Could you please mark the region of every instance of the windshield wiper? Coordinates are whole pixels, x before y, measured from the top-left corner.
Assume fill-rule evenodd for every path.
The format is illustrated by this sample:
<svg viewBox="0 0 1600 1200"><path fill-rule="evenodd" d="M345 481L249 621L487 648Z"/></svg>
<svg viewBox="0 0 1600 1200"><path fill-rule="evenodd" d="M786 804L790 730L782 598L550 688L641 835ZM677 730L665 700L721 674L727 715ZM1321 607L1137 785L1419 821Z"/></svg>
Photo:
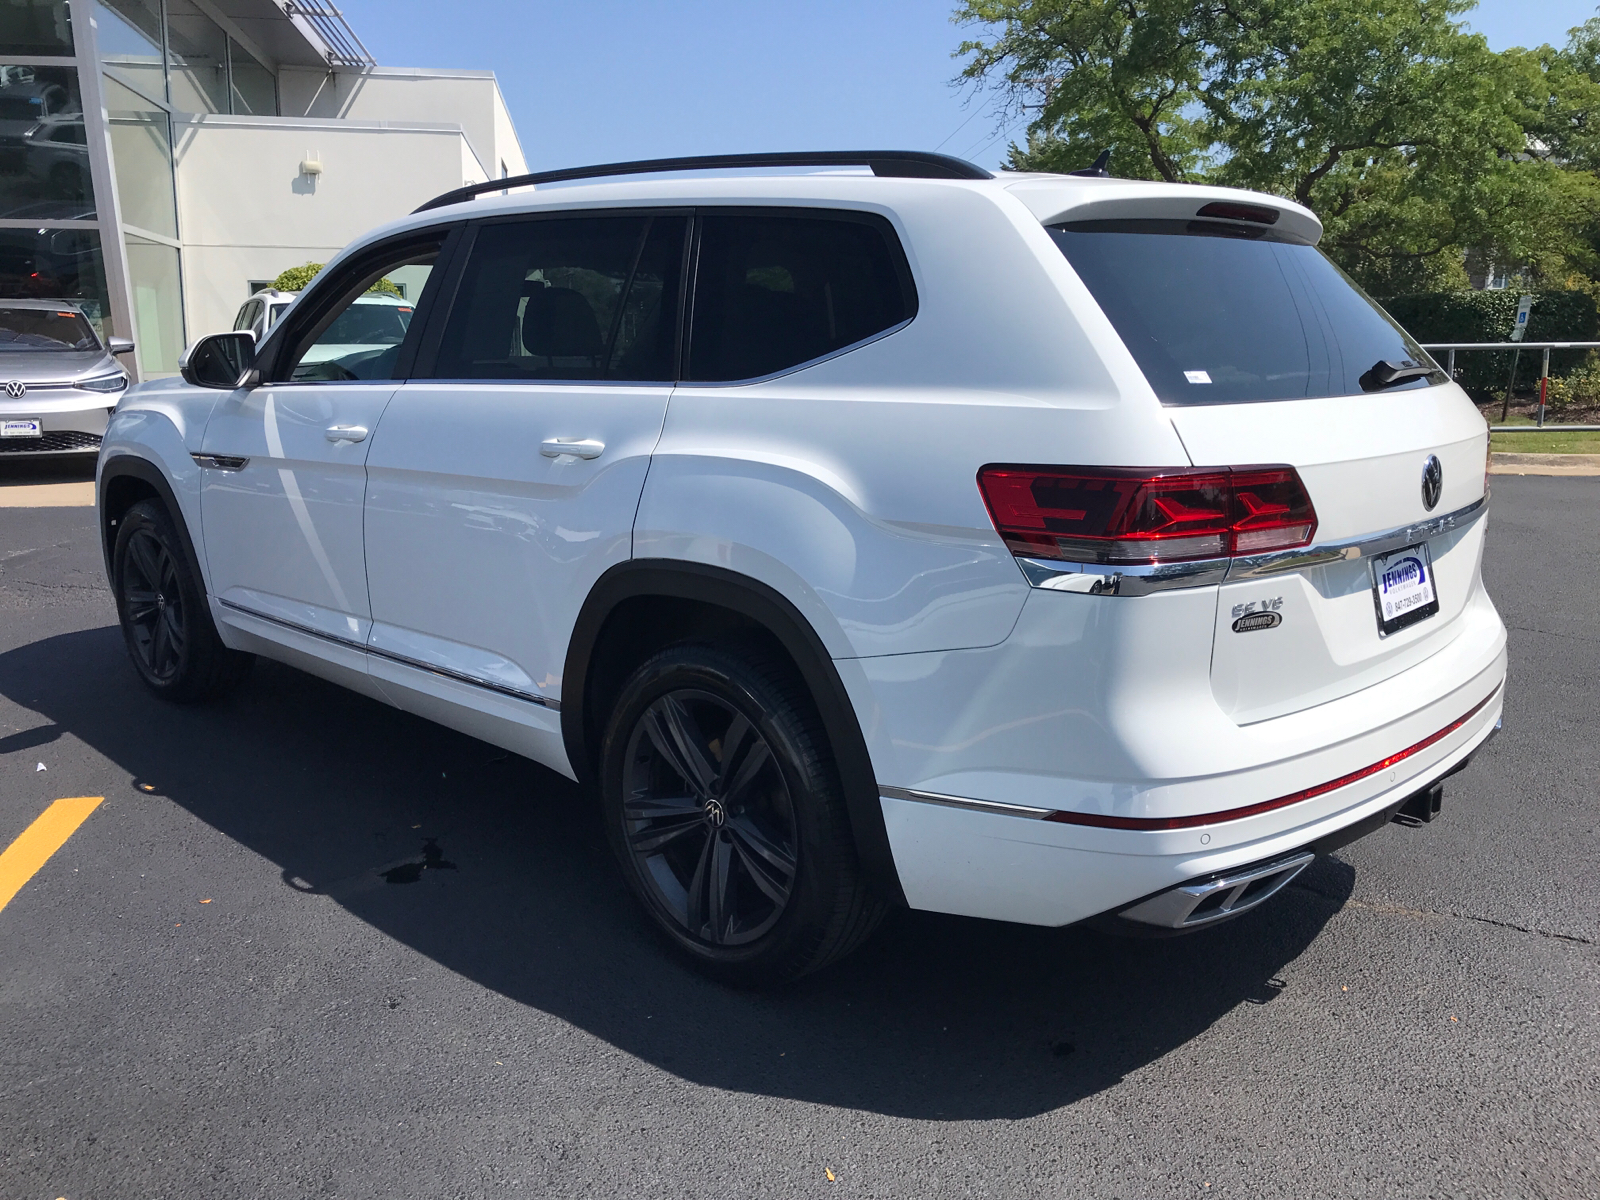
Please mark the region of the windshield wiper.
<svg viewBox="0 0 1600 1200"><path fill-rule="evenodd" d="M1436 371L1437 367L1406 363L1397 363L1386 360L1379 360L1360 377L1358 383L1364 392L1380 391L1411 380L1428 376Z"/></svg>

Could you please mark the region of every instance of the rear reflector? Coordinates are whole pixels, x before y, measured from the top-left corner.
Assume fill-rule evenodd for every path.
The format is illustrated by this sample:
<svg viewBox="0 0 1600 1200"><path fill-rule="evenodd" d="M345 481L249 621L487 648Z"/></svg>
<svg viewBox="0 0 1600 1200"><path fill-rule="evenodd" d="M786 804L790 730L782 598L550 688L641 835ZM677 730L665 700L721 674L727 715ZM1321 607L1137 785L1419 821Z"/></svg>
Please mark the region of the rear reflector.
<svg viewBox="0 0 1600 1200"><path fill-rule="evenodd" d="M1293 467L1162 469L1155 470L991 465L981 469L977 481L995 527L1017 556L1103 564L1152 564L1251 555L1309 545L1318 520L1306 490Z"/></svg>

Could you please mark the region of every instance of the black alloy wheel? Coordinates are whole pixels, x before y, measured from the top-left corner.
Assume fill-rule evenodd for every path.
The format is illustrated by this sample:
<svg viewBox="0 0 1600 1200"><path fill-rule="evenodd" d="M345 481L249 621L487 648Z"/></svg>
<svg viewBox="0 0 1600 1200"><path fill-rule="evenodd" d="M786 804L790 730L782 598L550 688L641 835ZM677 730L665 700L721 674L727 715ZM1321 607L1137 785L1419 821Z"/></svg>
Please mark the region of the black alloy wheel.
<svg viewBox="0 0 1600 1200"><path fill-rule="evenodd" d="M132 531L126 542L121 593L122 605L130 647L144 675L154 682L169 683L179 672L188 639L188 629L176 558L148 527Z"/></svg>
<svg viewBox="0 0 1600 1200"><path fill-rule="evenodd" d="M849 952L870 934L884 911L862 882L836 768L812 699L787 660L760 648L686 644L661 650L638 668L619 690L601 750L600 788L608 834L628 882L659 930L700 968L731 984L760 985L793 980Z"/></svg>
<svg viewBox="0 0 1600 1200"><path fill-rule="evenodd" d="M625 755L623 813L629 850L655 902L690 936L712 945L742 945L756 940L781 918L793 890L797 861L797 834L792 798L769 745L750 720L717 695L688 688L668 691L650 703L635 726Z"/></svg>
<svg viewBox="0 0 1600 1200"><path fill-rule="evenodd" d="M112 577L122 631L133 665L146 686L163 698L181 702L209 699L231 689L249 672L254 656L229 649L219 637L207 606L204 589L192 566L174 522L163 505L153 498L133 505L118 523L112 562Z"/></svg>

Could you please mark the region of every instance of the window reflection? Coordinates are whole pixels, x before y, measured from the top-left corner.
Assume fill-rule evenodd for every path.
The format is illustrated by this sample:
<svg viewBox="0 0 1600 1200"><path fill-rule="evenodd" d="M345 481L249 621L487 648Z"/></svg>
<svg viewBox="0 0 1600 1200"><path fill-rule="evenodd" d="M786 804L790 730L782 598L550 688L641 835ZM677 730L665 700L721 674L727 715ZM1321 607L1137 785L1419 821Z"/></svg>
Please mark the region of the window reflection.
<svg viewBox="0 0 1600 1200"><path fill-rule="evenodd" d="M246 115L278 115L278 104L276 78L274 74L255 60L235 42L229 39L232 79L232 113Z"/></svg>
<svg viewBox="0 0 1600 1200"><path fill-rule="evenodd" d="M231 111L227 80L229 48L227 34L189 0L166 0L170 66L170 100L175 110L200 113L227 113Z"/></svg>
<svg viewBox="0 0 1600 1200"><path fill-rule="evenodd" d="M5 65L0 67L0 216L13 219L93 219L94 213L85 127L75 68Z"/></svg>
<svg viewBox="0 0 1600 1200"><path fill-rule="evenodd" d="M146 378L176 374L184 342L184 332L179 271L179 252L171 247L129 234L125 238L130 283L134 302L134 318L142 372Z"/></svg>
<svg viewBox="0 0 1600 1200"><path fill-rule="evenodd" d="M74 47L69 8L66 0L6 0L0 7L0 53L18 56L73 56Z"/></svg>
<svg viewBox="0 0 1600 1200"><path fill-rule="evenodd" d="M167 113L107 76L105 80L105 101L110 122L113 162L124 223L168 237L177 238L170 121Z"/></svg>
<svg viewBox="0 0 1600 1200"><path fill-rule="evenodd" d="M107 70L116 73L147 95L164 100L167 96L165 76L161 56L161 28L159 0L116 0L115 5L103 4L97 6L97 37L101 58Z"/></svg>
<svg viewBox="0 0 1600 1200"><path fill-rule="evenodd" d="M99 233L92 229L0 229L0 298L64 299L76 302L104 338L107 295Z"/></svg>

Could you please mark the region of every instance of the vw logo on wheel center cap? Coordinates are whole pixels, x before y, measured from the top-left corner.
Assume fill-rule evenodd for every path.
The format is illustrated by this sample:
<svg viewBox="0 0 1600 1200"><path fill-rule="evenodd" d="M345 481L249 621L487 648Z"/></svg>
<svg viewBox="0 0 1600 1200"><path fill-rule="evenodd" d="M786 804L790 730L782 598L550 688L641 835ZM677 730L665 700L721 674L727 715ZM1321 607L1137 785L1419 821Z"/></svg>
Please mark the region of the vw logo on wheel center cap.
<svg viewBox="0 0 1600 1200"><path fill-rule="evenodd" d="M1422 475L1421 490L1422 499L1426 510L1431 511L1436 507L1440 500L1442 492L1442 466L1437 456L1431 454L1425 462Z"/></svg>
<svg viewBox="0 0 1600 1200"><path fill-rule="evenodd" d="M5 383L5 392L9 397L14 399L23 397L27 391L26 385L21 380L13 380Z"/></svg>
<svg viewBox="0 0 1600 1200"><path fill-rule="evenodd" d="M715 827L721 827L726 822L726 811L721 801L715 798L708 798L704 804L703 811L706 820Z"/></svg>

